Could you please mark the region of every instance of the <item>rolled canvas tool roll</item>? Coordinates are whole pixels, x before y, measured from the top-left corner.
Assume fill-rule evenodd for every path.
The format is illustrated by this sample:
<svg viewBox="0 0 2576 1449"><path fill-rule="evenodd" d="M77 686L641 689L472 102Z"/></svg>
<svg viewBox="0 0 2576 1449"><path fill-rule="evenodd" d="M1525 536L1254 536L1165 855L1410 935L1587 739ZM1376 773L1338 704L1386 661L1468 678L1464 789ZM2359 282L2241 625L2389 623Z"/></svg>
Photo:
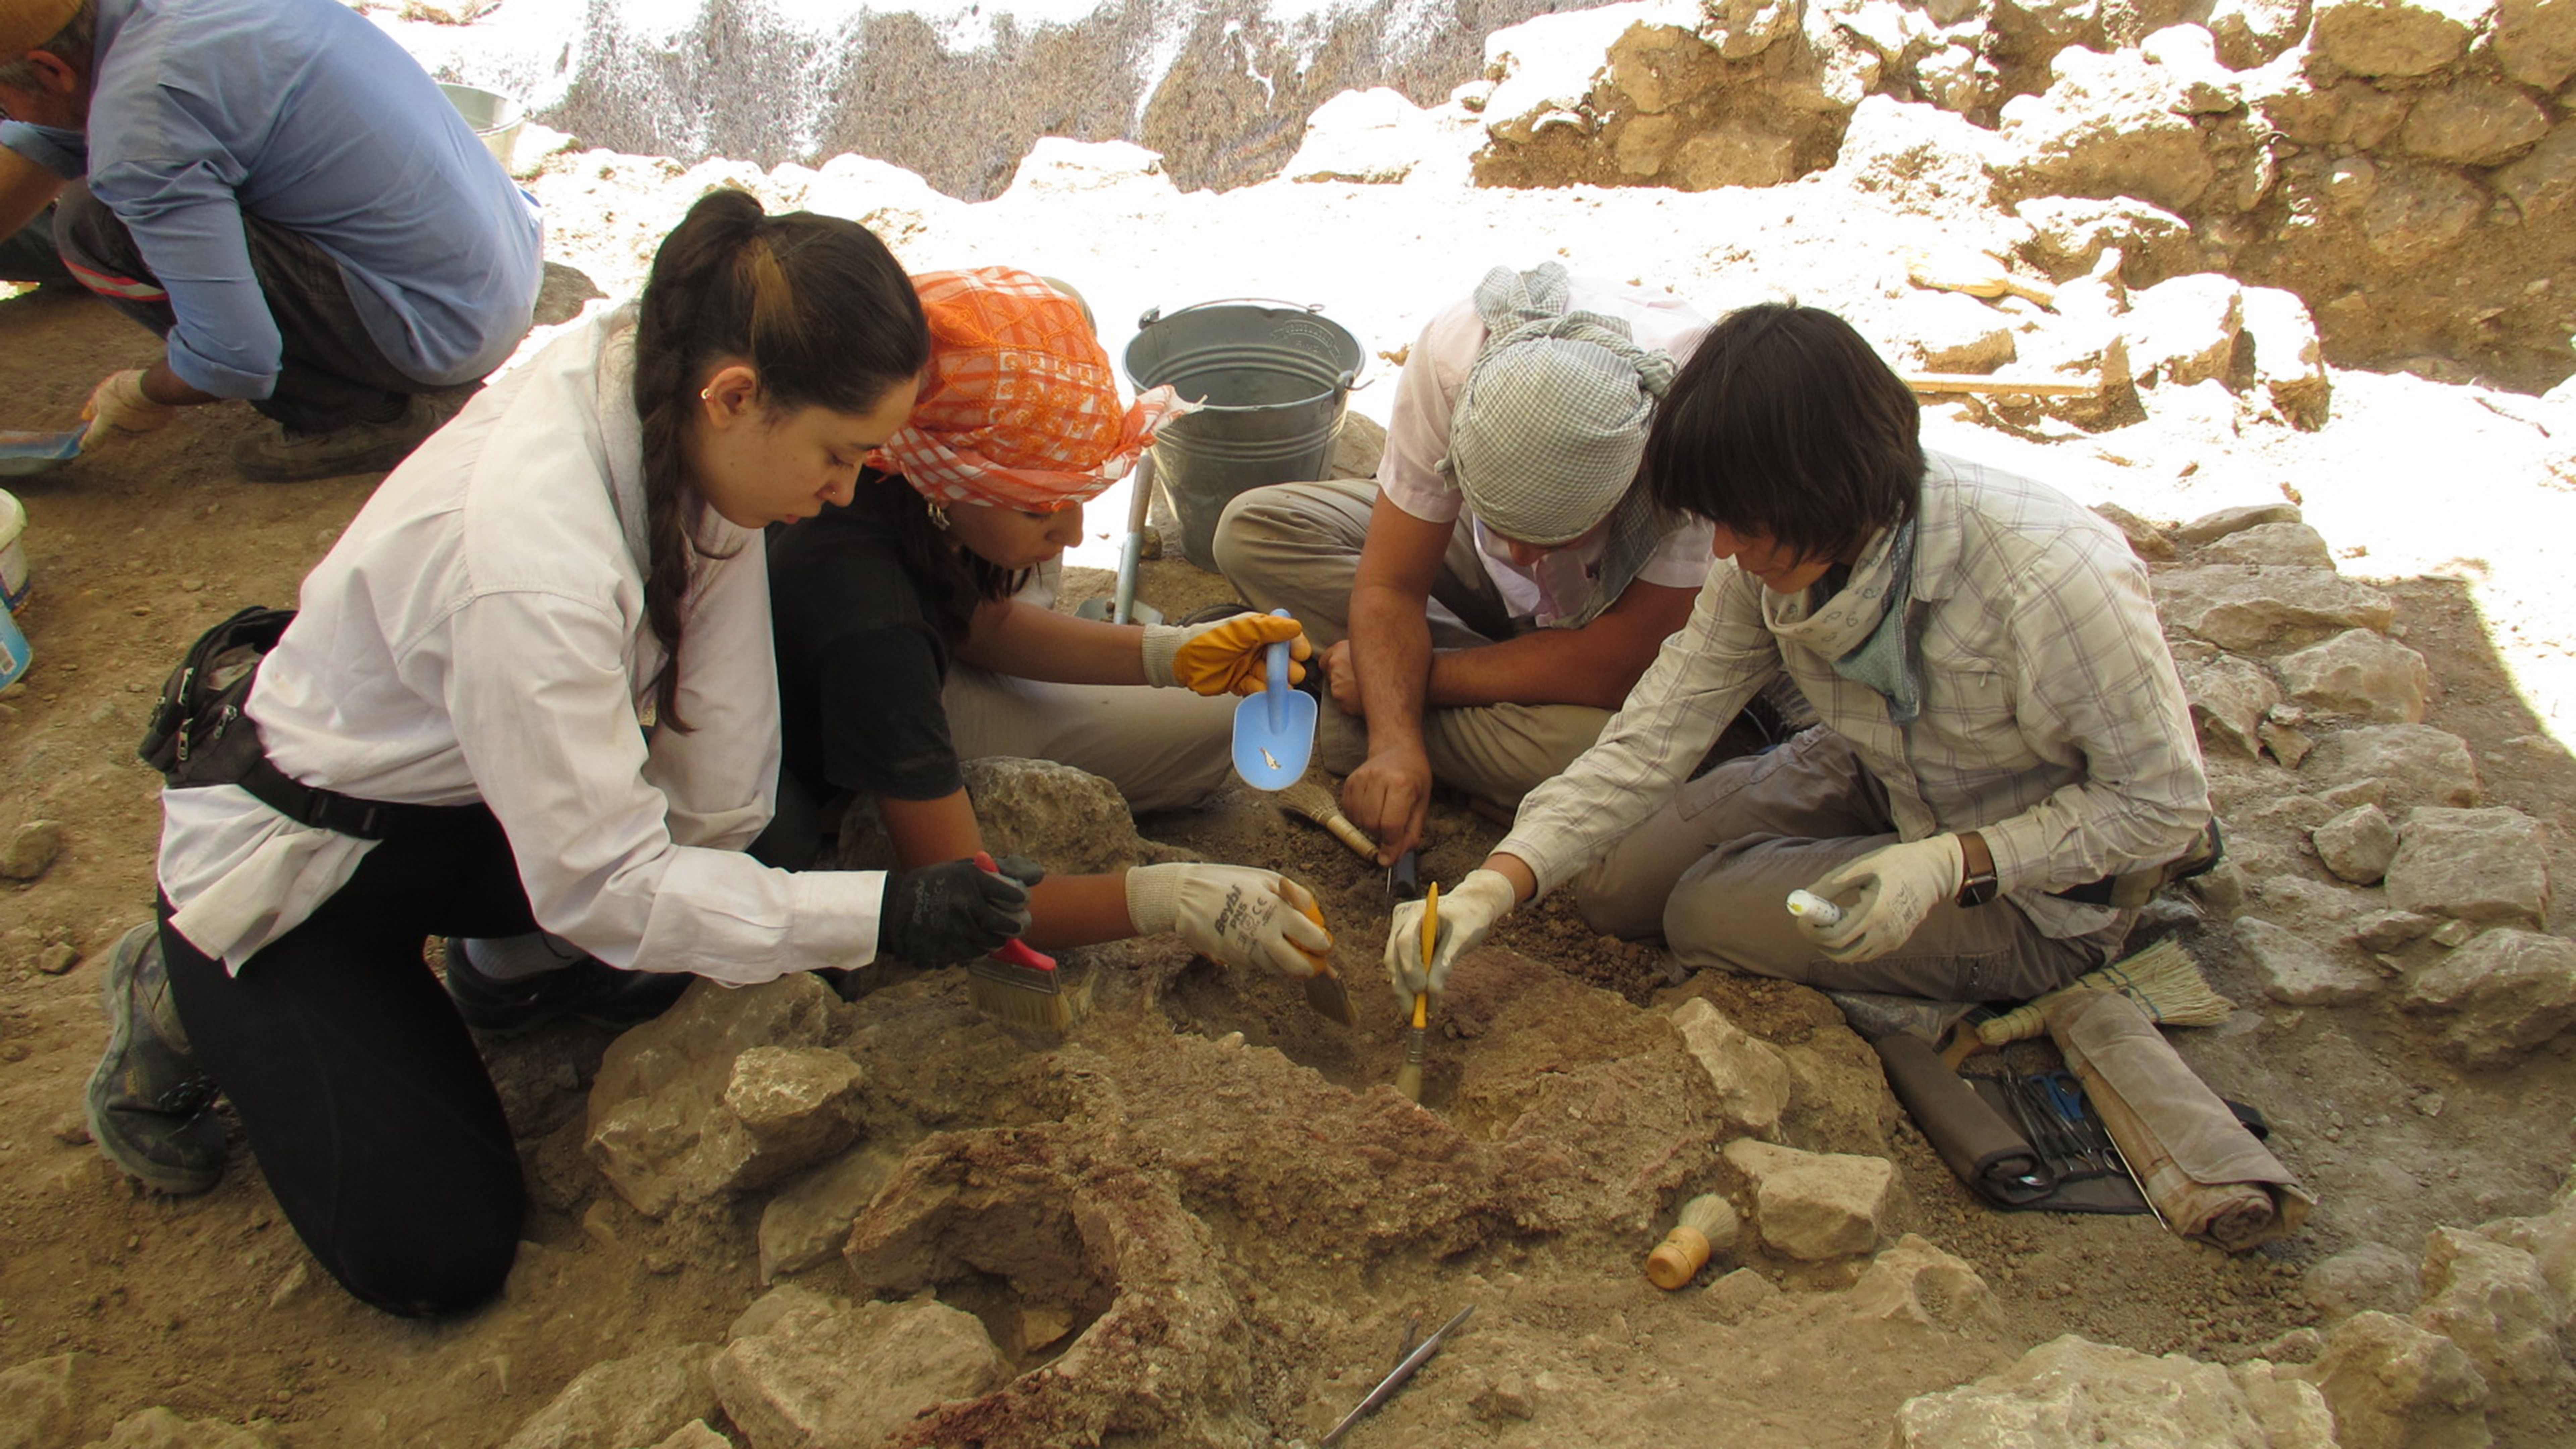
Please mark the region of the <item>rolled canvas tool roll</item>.
<svg viewBox="0 0 2576 1449"><path fill-rule="evenodd" d="M1976 1193L2003 1207L2019 1206L2048 1196L2057 1184L2038 1151L1949 1068L1929 1044L1912 1033L1898 1032L1872 1040L1894 1093L1952 1171Z"/></svg>
<svg viewBox="0 0 2576 1449"><path fill-rule="evenodd" d="M2072 993L2051 1003L2046 1020L2069 1068L2084 1082L2093 1108L2172 1230L2240 1253L2298 1230L2315 1200L2186 1064L2137 1005L2119 993Z"/></svg>

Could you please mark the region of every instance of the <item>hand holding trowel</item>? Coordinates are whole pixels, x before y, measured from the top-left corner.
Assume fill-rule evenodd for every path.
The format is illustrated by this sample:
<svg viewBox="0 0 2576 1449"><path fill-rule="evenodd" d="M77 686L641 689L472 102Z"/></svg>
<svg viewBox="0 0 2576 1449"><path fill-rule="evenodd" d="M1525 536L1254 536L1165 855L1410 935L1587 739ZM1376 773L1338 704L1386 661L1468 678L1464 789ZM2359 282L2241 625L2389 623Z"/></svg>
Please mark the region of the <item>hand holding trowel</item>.
<svg viewBox="0 0 2576 1449"><path fill-rule="evenodd" d="M0 430L0 476L25 476L52 470L101 445L164 428L179 413L179 407L150 398L143 390L144 371L137 369L114 373L97 385L82 408L83 427L53 432Z"/></svg>
<svg viewBox="0 0 2576 1449"><path fill-rule="evenodd" d="M1234 719L1233 762L1238 775L1258 790L1281 791L1298 781L1305 773L1312 754L1317 722L1317 704L1313 697L1294 688L1291 680L1290 643L1283 641L1267 645L1263 690L1239 703ZM1276 617L1290 617L1285 609L1271 611Z"/></svg>

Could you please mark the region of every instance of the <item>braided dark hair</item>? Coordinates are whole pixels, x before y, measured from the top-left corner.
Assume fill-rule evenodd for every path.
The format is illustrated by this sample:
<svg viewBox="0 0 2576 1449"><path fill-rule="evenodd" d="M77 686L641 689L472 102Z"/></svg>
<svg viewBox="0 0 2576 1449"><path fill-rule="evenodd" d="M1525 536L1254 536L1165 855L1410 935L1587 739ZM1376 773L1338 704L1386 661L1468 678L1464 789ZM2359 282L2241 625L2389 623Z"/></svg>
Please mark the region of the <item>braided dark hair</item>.
<svg viewBox="0 0 2576 1449"><path fill-rule="evenodd" d="M708 504L686 470L685 428L706 378L727 361L745 361L758 375L763 405L775 416L813 405L854 415L872 411L891 388L919 373L929 362L930 340L918 298L904 271L877 237L854 221L802 212L768 216L750 194L728 188L703 196L658 249L637 311L634 401L641 427L648 564L644 597L650 627L667 654L654 682L657 720L686 731L677 709L679 650L696 559L707 554L699 535Z"/></svg>

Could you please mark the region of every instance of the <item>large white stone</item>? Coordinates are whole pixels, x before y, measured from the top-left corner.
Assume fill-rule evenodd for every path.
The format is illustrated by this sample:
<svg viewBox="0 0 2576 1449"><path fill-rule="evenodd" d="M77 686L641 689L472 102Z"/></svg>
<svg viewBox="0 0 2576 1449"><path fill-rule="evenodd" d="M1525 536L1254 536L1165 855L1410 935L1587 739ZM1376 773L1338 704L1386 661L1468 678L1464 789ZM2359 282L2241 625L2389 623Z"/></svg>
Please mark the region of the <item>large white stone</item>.
<svg viewBox="0 0 2576 1449"><path fill-rule="evenodd" d="M2312 49L2345 70L2367 77L2411 77L2427 74L2460 58L2484 17L2492 11L2494 0L2321 0L2312 9L2310 39Z"/></svg>
<svg viewBox="0 0 2576 1449"><path fill-rule="evenodd" d="M1760 1137L1775 1132L1790 1095L1790 1072L1779 1050L1741 1030L1704 998L1693 998L1674 1011L1671 1019L1689 1053L1705 1069L1716 1090L1722 1111L1737 1132Z"/></svg>
<svg viewBox="0 0 2576 1449"><path fill-rule="evenodd" d="M2234 934L2252 963L2266 997L2293 1006L2338 1005L2362 999L2381 988L2378 975L2283 927L2246 915L2233 922Z"/></svg>
<svg viewBox="0 0 2576 1449"><path fill-rule="evenodd" d="M2440 1043L2449 1055L2472 1068L2504 1066L2576 1025L2576 942L2537 932L2506 928L2486 931L2416 977L2400 1003L2406 1011L2441 1018Z"/></svg>
<svg viewBox="0 0 2576 1449"><path fill-rule="evenodd" d="M2431 678L2429 666L2420 653L2374 630L2353 629L2279 659L2276 666L2283 689L2294 699L2310 709L2380 723L2421 723L2428 712Z"/></svg>
<svg viewBox="0 0 2576 1449"><path fill-rule="evenodd" d="M2166 624L2232 650L2251 651L2276 642L2294 642L2293 636L2357 627L2384 631L2393 619L2393 603L2386 593L2315 568L2274 569L2239 565L2206 565L2162 571L2153 580L2158 607Z"/></svg>
<svg viewBox="0 0 2576 1449"><path fill-rule="evenodd" d="M2310 834L2322 861L2339 878L2361 885L2373 885L2383 878L2398 846L2396 827L2376 805L2361 804L2316 827Z"/></svg>
<svg viewBox="0 0 2576 1449"><path fill-rule="evenodd" d="M2317 782L2307 787L2326 792L2371 781L2383 782L2380 802L2389 807L2413 804L2464 807L2476 805L2483 795L2475 763L2464 739L2428 725L2395 724L2354 727L2326 735L2301 766L2302 777Z"/></svg>
<svg viewBox="0 0 2576 1449"><path fill-rule="evenodd" d="M2296 1373L2321 1389L2334 1416L2340 1443L2347 1446L2384 1446L2388 1449L2486 1449L2492 1442L2483 1411L2489 1397L2487 1384L2459 1346L2446 1337L2384 1312L2364 1311L2334 1326L2323 1355Z"/></svg>
<svg viewBox="0 0 2576 1449"><path fill-rule="evenodd" d="M1788 1256L1813 1262L1870 1252L1878 1240L1894 1182L1894 1166L1884 1159L1847 1154L1817 1154L1741 1137L1724 1148L1724 1156L1755 1184L1755 1219L1766 1243Z"/></svg>
<svg viewBox="0 0 2576 1449"><path fill-rule="evenodd" d="M714 1412L719 1405L707 1372L713 1344L686 1344L651 1350L593 1365L579 1374L506 1442L504 1449L591 1449L648 1444Z"/></svg>
<svg viewBox="0 0 2576 1449"><path fill-rule="evenodd" d="M2272 1449L2285 1445L2333 1446L2333 1422L2320 1395L2268 1394L2260 1407L2228 1369L2176 1354L2157 1357L2068 1335L2035 1347L2010 1368L1956 1389L1916 1397L1900 1407L1888 1449L2042 1449L2079 1445L2191 1446L2195 1449Z"/></svg>
<svg viewBox="0 0 2576 1449"><path fill-rule="evenodd" d="M2386 882L2390 904L2397 909L2439 914L2463 920L2540 926L2547 917L2551 894L2546 835L2541 823L2511 808L2456 809L2425 807L2408 812L2401 825L2399 849L2390 864Z"/></svg>
<svg viewBox="0 0 2576 1449"><path fill-rule="evenodd" d="M925 1299L902 1303L822 1304L800 1300L754 1330L736 1337L714 1360L711 1374L725 1411L755 1449L818 1449L828 1445L876 1445L933 1404L984 1394L1007 1378L1009 1369L978 1319L943 1303Z"/></svg>

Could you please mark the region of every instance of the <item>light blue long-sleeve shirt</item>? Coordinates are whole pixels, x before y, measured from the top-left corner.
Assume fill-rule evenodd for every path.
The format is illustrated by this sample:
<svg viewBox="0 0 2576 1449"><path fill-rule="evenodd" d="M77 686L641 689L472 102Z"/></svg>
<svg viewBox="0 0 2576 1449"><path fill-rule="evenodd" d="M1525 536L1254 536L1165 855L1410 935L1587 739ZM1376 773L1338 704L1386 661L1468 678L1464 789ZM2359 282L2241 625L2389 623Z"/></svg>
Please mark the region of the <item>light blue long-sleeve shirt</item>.
<svg viewBox="0 0 2576 1449"><path fill-rule="evenodd" d="M386 34L335 0L100 0L87 133L0 123L0 144L88 187L128 227L177 315L166 355L180 379L218 397L267 398L283 357L280 333L253 275L242 218L247 214L310 239L338 263L369 335L389 362L425 385L450 385L483 376L504 360L527 330L541 276L541 229L534 210L419 65Z"/></svg>

